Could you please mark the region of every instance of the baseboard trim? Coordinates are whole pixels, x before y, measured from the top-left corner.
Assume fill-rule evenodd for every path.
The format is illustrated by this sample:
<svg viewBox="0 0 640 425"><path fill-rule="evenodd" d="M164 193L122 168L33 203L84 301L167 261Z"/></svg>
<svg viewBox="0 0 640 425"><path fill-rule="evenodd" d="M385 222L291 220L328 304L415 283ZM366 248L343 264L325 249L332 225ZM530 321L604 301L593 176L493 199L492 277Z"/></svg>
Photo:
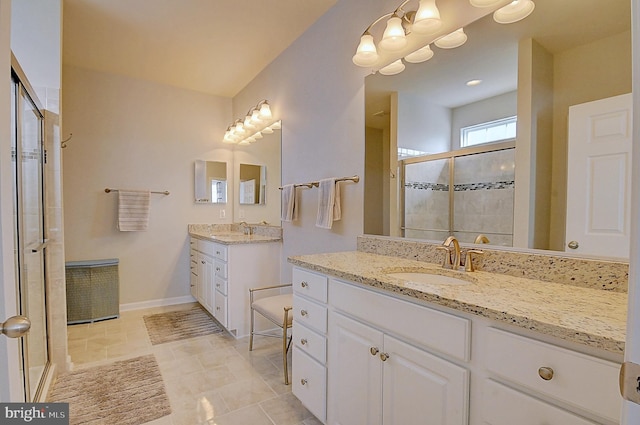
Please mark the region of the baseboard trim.
<svg viewBox="0 0 640 425"><path fill-rule="evenodd" d="M159 299L139 302L123 304L119 306L121 312L124 311L130 311L143 309L157 307L168 306L178 304L182 304L187 303L196 302L196 299L190 295L187 296Z"/></svg>

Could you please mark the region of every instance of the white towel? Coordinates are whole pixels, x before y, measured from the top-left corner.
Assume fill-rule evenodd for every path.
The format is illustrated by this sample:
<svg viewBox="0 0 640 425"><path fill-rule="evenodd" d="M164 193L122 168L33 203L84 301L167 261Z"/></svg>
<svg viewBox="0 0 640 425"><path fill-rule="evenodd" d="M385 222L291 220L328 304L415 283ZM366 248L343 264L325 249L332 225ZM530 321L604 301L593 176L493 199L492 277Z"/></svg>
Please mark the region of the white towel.
<svg viewBox="0 0 640 425"><path fill-rule="evenodd" d="M318 210L317 215L316 226L325 229L331 229L333 221L340 220L341 218L340 193L340 187L335 178L331 178L327 179L319 180Z"/></svg>
<svg viewBox="0 0 640 425"><path fill-rule="evenodd" d="M143 231L147 230L149 219L149 210L150 190L123 190L119 189L119 200L117 228L121 231Z"/></svg>
<svg viewBox="0 0 640 425"><path fill-rule="evenodd" d="M296 187L292 184L283 186L281 194L281 220L287 222L296 221L298 213L297 208L297 192Z"/></svg>

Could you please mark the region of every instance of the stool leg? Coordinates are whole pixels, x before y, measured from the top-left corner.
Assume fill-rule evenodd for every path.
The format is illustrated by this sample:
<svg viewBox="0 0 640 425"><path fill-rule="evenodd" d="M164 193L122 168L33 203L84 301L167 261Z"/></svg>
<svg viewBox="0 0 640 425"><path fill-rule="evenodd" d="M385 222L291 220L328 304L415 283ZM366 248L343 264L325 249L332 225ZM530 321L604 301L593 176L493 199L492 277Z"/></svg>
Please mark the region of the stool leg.
<svg viewBox="0 0 640 425"><path fill-rule="evenodd" d="M254 312L253 308L251 308L250 319L250 336L249 347L249 351L252 351L253 344L254 330Z"/></svg>

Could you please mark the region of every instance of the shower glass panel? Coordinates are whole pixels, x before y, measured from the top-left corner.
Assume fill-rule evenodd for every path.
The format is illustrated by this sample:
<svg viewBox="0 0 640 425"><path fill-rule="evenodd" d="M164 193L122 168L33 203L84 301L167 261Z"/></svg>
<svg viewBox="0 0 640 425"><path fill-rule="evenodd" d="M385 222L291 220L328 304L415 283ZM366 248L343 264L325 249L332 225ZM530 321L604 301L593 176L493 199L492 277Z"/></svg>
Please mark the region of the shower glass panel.
<svg viewBox="0 0 640 425"><path fill-rule="evenodd" d="M450 197L449 193L450 187L450 162L447 158L423 162L406 164L404 168L404 236L408 238L431 239L439 240L448 237L450 230Z"/></svg>
<svg viewBox="0 0 640 425"><path fill-rule="evenodd" d="M493 245L512 246L513 234L513 212L515 185L515 149L507 149L498 151L474 154L465 156L454 157L453 228L453 234L462 242L474 242L475 237L480 233L485 234Z"/></svg>
<svg viewBox="0 0 640 425"><path fill-rule="evenodd" d="M31 322L30 332L22 339L22 366L25 390L25 401L32 401L38 398L49 363L47 336L47 323L45 289L45 254L46 244L44 227L43 134L43 116L20 82L14 81L12 85L13 105L11 114L15 124L12 141L12 152L14 161L15 212L17 231L17 238L18 284L20 300L20 313L28 317Z"/></svg>

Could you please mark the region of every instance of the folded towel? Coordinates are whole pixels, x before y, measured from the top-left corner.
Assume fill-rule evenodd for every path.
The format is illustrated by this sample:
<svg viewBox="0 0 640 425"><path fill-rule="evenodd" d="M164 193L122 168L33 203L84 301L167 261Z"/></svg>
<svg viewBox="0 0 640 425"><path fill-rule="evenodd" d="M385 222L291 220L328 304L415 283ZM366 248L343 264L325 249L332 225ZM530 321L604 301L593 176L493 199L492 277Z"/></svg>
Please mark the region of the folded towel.
<svg viewBox="0 0 640 425"><path fill-rule="evenodd" d="M331 229L333 221L340 220L341 218L340 193L340 186L336 182L336 178L325 179L319 181L318 208L316 226L322 228Z"/></svg>
<svg viewBox="0 0 640 425"><path fill-rule="evenodd" d="M150 190L119 190L119 196L118 217L117 228L121 231L142 231L147 230L149 218L149 208Z"/></svg>
<svg viewBox="0 0 640 425"><path fill-rule="evenodd" d="M281 196L281 220L285 222L289 222L297 220L298 211L297 204L297 191L295 185L291 184L283 186Z"/></svg>

